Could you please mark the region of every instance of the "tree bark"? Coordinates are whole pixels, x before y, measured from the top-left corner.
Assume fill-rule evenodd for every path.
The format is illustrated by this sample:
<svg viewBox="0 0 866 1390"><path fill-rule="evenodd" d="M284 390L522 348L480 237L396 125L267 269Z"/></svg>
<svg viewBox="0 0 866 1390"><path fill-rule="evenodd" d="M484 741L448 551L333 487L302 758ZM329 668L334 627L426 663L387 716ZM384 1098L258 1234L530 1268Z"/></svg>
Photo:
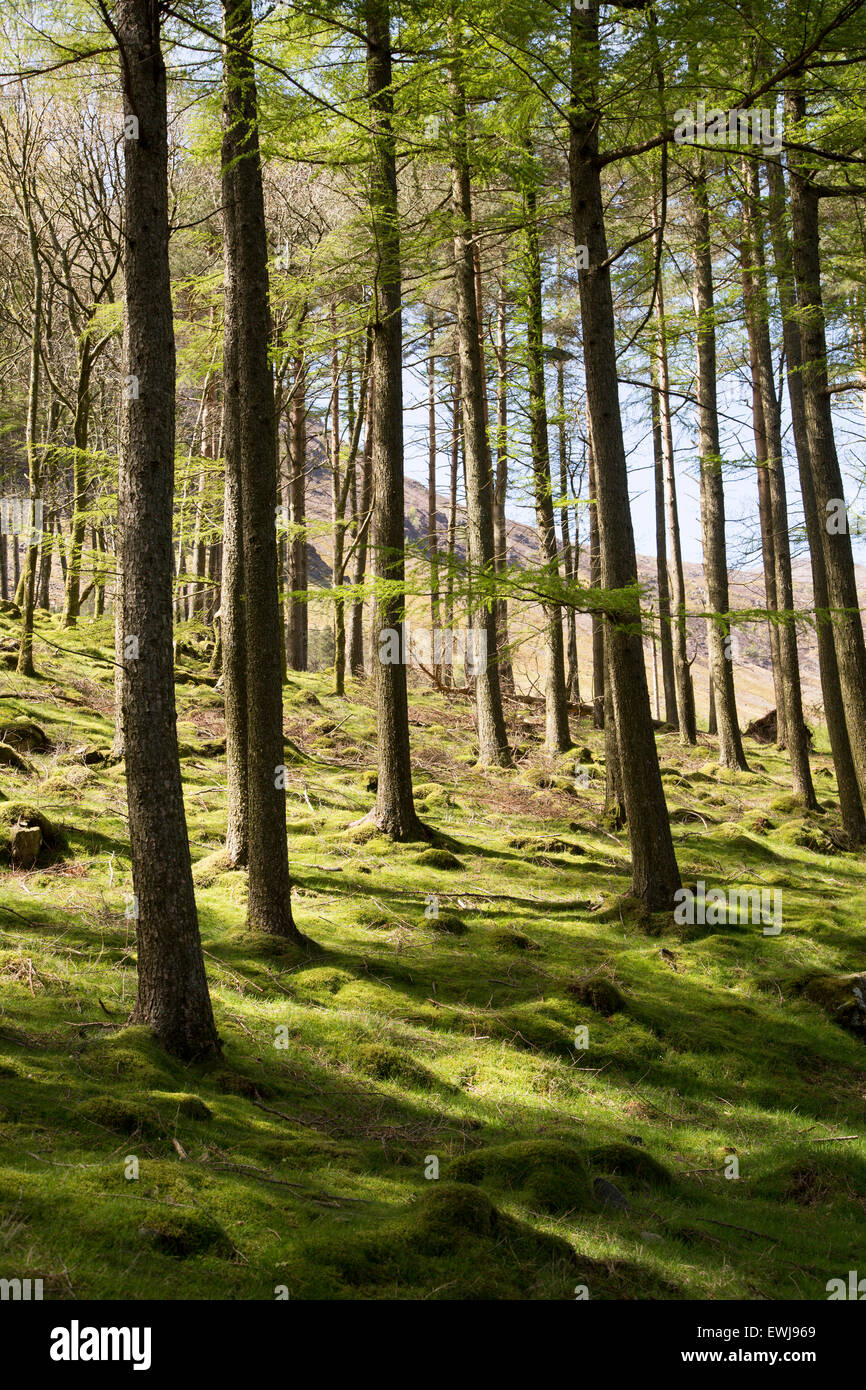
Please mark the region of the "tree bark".
<svg viewBox="0 0 866 1390"><path fill-rule="evenodd" d="M793 232L793 267L797 291L802 361L803 396L809 452L810 470L819 519L830 611L845 719L862 803L866 798L866 653L840 465L836 449L828 383L825 323L820 276L820 242L817 194L797 155L789 152L790 195ZM805 101L800 93L789 93L785 101L790 125L805 117Z"/></svg>
<svg viewBox="0 0 866 1390"><path fill-rule="evenodd" d="M467 140L465 95L462 87L461 56L455 49L452 58L450 89L453 121L451 186L454 233L453 237L458 351L461 370L468 548L474 587L486 588L495 573L492 472L486 423L486 385L481 358L472 238L473 226ZM512 765L503 712L498 661L495 595L482 594L473 621L479 625L480 637L475 686L480 764Z"/></svg>
<svg viewBox="0 0 866 1390"><path fill-rule="evenodd" d="M277 496L274 389L269 354L271 334L266 226L258 136L258 105L252 51L253 16L251 0L223 0L224 48L222 183L225 242L225 335L231 372L225 376L225 468L239 477L246 662L248 838L248 927L302 944L306 941L295 925L291 909L287 841L276 514Z"/></svg>
<svg viewBox="0 0 866 1390"><path fill-rule="evenodd" d="M368 395L365 432L362 460L360 497L358 504L358 530L353 540L354 556L352 579L353 587L357 589L364 581L366 572L371 511L373 503L372 430L370 423L374 409L374 377L372 355L374 347L371 341L368 383ZM352 601L350 621L349 650L349 669L356 678L364 675L364 602L357 598Z"/></svg>
<svg viewBox="0 0 866 1390"><path fill-rule="evenodd" d="M462 406L461 401L461 381L460 360L455 341L455 350L452 363L451 453L449 483L449 505L446 544L445 628L449 654L453 646L454 601L457 573L457 504L458 482L462 438L461 423ZM445 684L453 684L453 665L449 656L444 671Z"/></svg>
<svg viewBox="0 0 866 1390"><path fill-rule="evenodd" d="M495 563L497 576L501 579L507 569L508 553L506 510L509 450L508 435L508 365L506 264L503 256L500 272L500 283L497 298L497 327L496 350L497 369L496 466L494 501ZM508 602L504 596L496 600L496 624L500 685L503 692L514 694L514 675L508 635Z"/></svg>
<svg viewBox="0 0 866 1390"><path fill-rule="evenodd" d="M564 577L568 583L574 583L577 577L577 548L572 546L568 502L569 487L567 433L565 406L565 374L563 357L557 359L556 373L557 383L557 425L559 460L560 526L563 568ZM567 698L570 702L579 704L580 700L576 624L576 610L570 603L566 610L566 668L565 683ZM562 353L561 342L558 347Z"/></svg>
<svg viewBox="0 0 866 1390"><path fill-rule="evenodd" d="M530 432L535 508L543 580L557 589L560 581L552 490L544 361L542 281L537 219L537 201L533 175L529 173L524 191L525 233L525 264ZM563 635L562 612L559 602L549 601L544 604L547 663L545 685L545 746L548 753L555 754L566 751L572 746L568 718Z"/></svg>
<svg viewBox="0 0 866 1390"><path fill-rule="evenodd" d="M163 1047L184 1058L198 1058L219 1052L199 937L177 745L172 636L172 540L175 422L175 352L168 246L169 231L166 75L161 51L159 10L153 0L118 0L116 15L125 113L138 117L138 139L124 141L125 306L123 355L125 375L138 381L138 393L127 392L122 411L118 516L122 572L123 716L130 843L137 921L138 992L134 1019L150 1027Z"/></svg>
<svg viewBox="0 0 866 1390"><path fill-rule="evenodd" d="M770 191L769 224L782 321L788 392L810 558L823 705L835 770L844 828L852 844L866 842L866 819L849 737L835 645L822 536L823 523L818 511L809 452L809 441L802 367L802 346L791 246L785 222L786 199L784 177L778 164L767 162L767 174Z"/></svg>
<svg viewBox="0 0 866 1390"><path fill-rule="evenodd" d="M40 461L37 446L37 428L39 407L43 324L43 271L29 185L29 170L24 168L21 190L33 279L33 302L31 316L30 358L25 440L31 513L24 549L24 561L19 581L20 599L16 596L22 607L22 625L17 664L17 673L27 676L35 675L33 659L33 634L36 576L39 536L35 530L36 505L40 486Z"/></svg>
<svg viewBox="0 0 866 1390"><path fill-rule="evenodd" d="M75 626L79 613L81 563L86 523L88 472L87 456L92 358L89 334L85 334L80 340L73 429L73 488L72 511L62 627L67 629Z"/></svg>
<svg viewBox="0 0 866 1390"><path fill-rule="evenodd" d="M659 390L659 404L664 473L665 504L671 561L670 572L673 611L676 616L673 628L673 642L676 689L676 704L681 744L692 746L697 745L697 731L691 666L687 653L687 604L677 498L666 326L663 282L660 276L656 295L657 359Z"/></svg>
<svg viewBox="0 0 866 1390"><path fill-rule="evenodd" d="M784 723L784 738L789 754L794 794L810 809L816 809L818 804L811 777L807 732L803 712L798 645L794 614L794 597L779 403L776 394L770 333L764 250L764 229L759 207L760 187L757 166L752 165L748 171L750 187L746 206L747 248L751 255L751 312L747 311L754 343L754 365L757 375L766 446L768 486L773 537L774 583L777 611L782 619L777 628Z"/></svg>
<svg viewBox="0 0 866 1390"><path fill-rule="evenodd" d="M605 696L606 676L604 652L604 628L601 613L594 608L591 615L592 651L592 686L593 726L598 729L603 729L605 724ZM601 561L599 537L595 463L590 427L588 431L587 447L588 465L590 587L597 590L601 589Z"/></svg>
<svg viewBox="0 0 866 1390"><path fill-rule="evenodd" d="M288 630L286 642L286 654L288 666L297 671L306 671L308 663L308 612L306 600L307 584L307 563L305 497L306 471L306 365L303 351L299 351L294 363L294 381L292 393L289 505L290 540L288 550L289 565Z"/></svg>
<svg viewBox="0 0 866 1390"><path fill-rule="evenodd" d="M439 582L437 480L436 383L435 325L431 314L429 325L428 388L428 550L430 569L430 610L434 649L431 655L433 673L435 681L441 681L441 664L437 659L436 635L440 625L440 605Z"/></svg>
<svg viewBox="0 0 866 1390"><path fill-rule="evenodd" d="M616 613L604 617L610 650L609 675L632 857L632 892L650 909L670 907L680 882L658 762L644 661L636 559L628 487L628 476L618 392L618 373L613 306L598 154L599 109L594 92L598 76L598 11L579 11L573 2L570 9L572 70L569 112L569 161L571 210L575 245L587 247L589 268L578 272L588 404L594 448L602 587L619 599Z"/></svg>
<svg viewBox="0 0 866 1390"><path fill-rule="evenodd" d="M374 496L374 573L377 583L374 599L374 668L376 672L378 780L374 820L379 829L397 841L421 838L425 833L414 809L411 764L405 656L405 553L404 516L401 261L393 109L389 0L364 0L368 94L372 132L372 164L370 172L370 209L374 242L378 251L373 330L373 373L372 460ZM398 660L383 660L383 655L394 657L392 634L396 636Z"/></svg>
<svg viewBox="0 0 866 1390"><path fill-rule="evenodd" d="M720 765L748 771L738 722L734 687L725 524L725 508L717 408L715 327L708 198L705 176L702 163L694 184L695 307L697 326L701 523L710 623L708 635L719 740Z"/></svg>
<svg viewBox="0 0 866 1390"><path fill-rule="evenodd" d="M661 657L665 723L673 727L679 727L677 703L668 570L665 498L665 467L661 410L661 404L657 387L657 362L652 359L651 376L654 388L651 393L651 404L654 462L656 561Z"/></svg>

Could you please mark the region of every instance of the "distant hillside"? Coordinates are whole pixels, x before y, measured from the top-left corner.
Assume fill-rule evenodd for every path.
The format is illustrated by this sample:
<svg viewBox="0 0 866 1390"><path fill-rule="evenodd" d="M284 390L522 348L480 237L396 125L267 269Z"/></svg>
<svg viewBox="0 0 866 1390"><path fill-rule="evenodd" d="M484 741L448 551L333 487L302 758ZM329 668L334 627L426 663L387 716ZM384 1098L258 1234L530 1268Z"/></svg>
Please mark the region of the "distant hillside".
<svg viewBox="0 0 866 1390"><path fill-rule="evenodd" d="M736 673L738 708L742 725L774 706L768 625L756 622L738 628L739 648ZM307 506L311 532L308 560L311 582L326 586L330 583L331 527L330 475L324 465L314 465L307 479ZM517 672L525 688L531 688L543 675L538 631L539 615L528 605L521 614L521 630L510 634L521 641ZM809 719L821 718L821 694L815 635L809 623L802 623L798 631L805 702ZM697 617L689 619L689 652L698 651L693 670L699 717L706 717L708 694L707 633L704 619ZM407 542L422 546L427 536L427 490L419 481L405 480L405 534ZM758 570L735 570L730 575L731 608L758 608L764 605L763 576ZM522 522L508 521L508 561L513 564L533 564L538 554L536 531ZM582 675L582 695L590 694L591 649L591 621L582 615L578 619L578 660ZM807 559L794 564L796 608L807 611L812 605L811 573ZM689 609L703 611L704 576L701 565L685 564ZM654 591L656 571L655 557L638 556L639 579ZM440 537L447 533L448 500L437 496L437 521ZM465 511L458 507L457 552L464 556ZM857 566L858 583L862 602L866 593L866 568ZM585 548L580 557L581 575L588 580L588 553ZM647 642L647 670L652 694L653 682L651 647ZM324 459L322 442L314 437L309 444Z"/></svg>

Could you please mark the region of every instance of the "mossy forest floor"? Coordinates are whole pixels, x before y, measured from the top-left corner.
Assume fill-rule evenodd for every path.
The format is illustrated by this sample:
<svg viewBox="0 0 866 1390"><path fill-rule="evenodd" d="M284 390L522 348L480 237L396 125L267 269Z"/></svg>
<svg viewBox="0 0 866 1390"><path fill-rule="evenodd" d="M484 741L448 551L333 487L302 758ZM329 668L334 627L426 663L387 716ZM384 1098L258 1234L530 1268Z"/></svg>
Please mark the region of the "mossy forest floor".
<svg viewBox="0 0 866 1390"><path fill-rule="evenodd" d="M865 858L838 850L836 791L826 750L812 761L823 813L805 817L790 800L784 756L747 740L750 775L719 774L709 739L690 752L668 733L658 741L683 881L783 891L783 931L772 937L750 922L678 927L669 913L642 920L629 899L627 837L603 828L603 739L581 720L574 753L555 761L543 755L541 717L511 704L511 734L521 759L515 771L475 769L470 705L413 688L411 710L416 797L433 845L395 845L355 823L371 807L374 766L372 689L358 681L338 700L327 675L294 677L285 688L290 852L297 923L321 948L311 959L244 932L245 875L220 869L225 812L222 704L192 646L179 658L178 723L202 934L224 1062L189 1067L161 1054L143 1029L126 1026L137 985L123 767L94 759L112 740L111 623L86 620L71 634L43 614L38 621L36 680L0 668L0 721L35 720L51 742L42 752L17 737L23 767L0 766L0 841L23 807L40 813L59 833L30 872L12 869L0 843L0 1275L44 1279L45 1296L64 1299L482 1298L597 1299L827 1299L826 1282L863 1266L866 1222L865 1044L802 993L806 980L864 968Z"/></svg>

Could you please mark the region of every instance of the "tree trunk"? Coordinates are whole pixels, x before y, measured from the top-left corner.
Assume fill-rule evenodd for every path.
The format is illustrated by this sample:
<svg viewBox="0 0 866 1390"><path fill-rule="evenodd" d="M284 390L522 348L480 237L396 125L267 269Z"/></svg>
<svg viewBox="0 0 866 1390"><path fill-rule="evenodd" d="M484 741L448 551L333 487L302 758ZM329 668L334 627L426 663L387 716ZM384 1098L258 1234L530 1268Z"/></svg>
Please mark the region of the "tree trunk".
<svg viewBox="0 0 866 1390"><path fill-rule="evenodd" d="M574 583L577 577L577 554L571 540L568 501L569 487L568 464L567 427L565 408L565 374L563 357L557 358L557 426L559 455L560 527L564 577L567 583ZM573 605L569 603L565 613L567 638L566 647L566 672L565 681L567 700L579 704L580 700L576 628L576 612ZM561 342L557 346L562 351Z"/></svg>
<svg viewBox="0 0 866 1390"><path fill-rule="evenodd" d="M44 526L40 553L37 592L37 606L46 611L50 611L50 582L55 540L55 518L53 513L49 513Z"/></svg>
<svg viewBox="0 0 866 1390"><path fill-rule="evenodd" d="M604 627L601 613L593 608L591 619L593 671L592 686L593 724L596 729L603 729L605 724L605 696L606 676L604 652ZM599 591L601 587L601 559L599 537L595 465L591 434L589 426L587 444L588 463L590 580L590 587Z"/></svg>
<svg viewBox="0 0 866 1390"><path fill-rule="evenodd" d="M617 591L617 614L605 616L605 628L610 644L609 674L623 789L632 853L632 892L650 909L670 907L680 883L656 750L643 652L636 558L628 489L628 476L618 392L615 326L598 154L598 111L594 90L598 59L598 10L578 10L573 2L570 9L572 60L569 124L570 199L575 244L587 248L589 268L578 272L588 404L594 450L602 585L605 592ZM591 82L587 82L587 60L594 65Z"/></svg>
<svg viewBox="0 0 866 1390"><path fill-rule="evenodd" d="M433 649L431 656L433 674L436 681L441 681L441 664L437 658L439 647L437 636L440 625L440 605L439 582L437 482L436 384L435 326L431 313L429 325L428 391L428 550L430 569L430 608Z"/></svg>
<svg viewBox="0 0 866 1390"><path fill-rule="evenodd" d="M116 535L116 575L114 593L114 727L111 754L112 761L118 762L124 758L125 746L123 723L123 694L125 659L122 556L120 548L121 538L118 531ZM172 680L173 678L173 652L172 654Z"/></svg>
<svg viewBox="0 0 866 1390"><path fill-rule="evenodd" d="M822 537L823 523L818 511L811 466L802 367L802 345L797 306L791 247L785 224L785 185L781 167L769 161L766 168L770 190L770 231L782 321L788 391L810 557L820 672L824 710L835 770L843 824L852 845L866 840L866 819L849 737L835 645Z"/></svg>
<svg viewBox="0 0 866 1390"><path fill-rule="evenodd" d="M355 548L352 578L353 587L357 588L364 583L366 572L371 509L373 504L372 433L371 421L374 409L374 383L373 360L371 354L368 381L368 395L364 444L362 462L360 498L358 504L358 530L352 542ZM353 599L351 608L349 646L349 669L356 678L364 675L364 602L359 599Z"/></svg>
<svg viewBox="0 0 866 1390"><path fill-rule="evenodd" d="M89 336L85 333L80 341L73 430L73 488L72 511L62 626L65 630L75 626L79 614L81 565L86 523L88 472L87 454L90 404L90 385L92 365L92 356Z"/></svg>
<svg viewBox="0 0 866 1390"><path fill-rule="evenodd" d="M306 526L305 507L306 461L306 368L304 353L300 351L294 362L294 381L292 394L290 475L289 490L289 516L290 530L288 575L290 593L288 597L288 631L286 643L286 654L289 667L297 671L306 671L308 663L308 612L306 600L307 582Z"/></svg>
<svg viewBox="0 0 866 1390"><path fill-rule="evenodd" d="M19 581L20 597L16 597L22 608L22 626L17 665L18 674L29 676L35 675L32 650L37 560L40 538L35 523L40 481L40 464L36 439L39 406L43 319L43 277L40 251L30 198L29 171L24 170L21 192L27 227L29 251L34 283L31 319L30 359L25 441L28 475L30 508L29 529L26 534L23 566Z"/></svg>
<svg viewBox="0 0 866 1390"><path fill-rule="evenodd" d="M457 530L457 502L459 467L461 452L461 428L460 421L462 412L460 360L455 341L455 352L453 357L451 451L449 486L449 507L446 546L447 560L445 602L445 626L448 656L444 674L446 684L453 684L453 667L450 653L453 647L454 604L457 564L456 550Z"/></svg>
<svg viewBox="0 0 866 1390"><path fill-rule="evenodd" d="M703 164L694 183L695 279L695 305L697 333L701 519L707 598L711 616L708 635L719 739L719 762L727 767L748 771L738 722L734 686L725 525L725 508L717 408L715 324L708 200Z"/></svg>
<svg viewBox="0 0 866 1390"><path fill-rule="evenodd" d="M246 650L248 846L249 885L247 918L249 928L302 943L306 941L293 922L288 865L276 525L276 433L273 380L269 358L270 322L267 243L258 137L257 95L252 55L252 0L223 0L224 56L222 183L225 241L225 335L229 370L225 375L225 467L239 478Z"/></svg>
<svg viewBox="0 0 866 1390"><path fill-rule="evenodd" d="M670 573L673 611L676 617L672 633L676 687L676 704L681 744L696 746L697 735L694 694L690 664L687 653L687 604L677 499L669 376L669 369L663 283L660 276L656 299L657 355L660 418L664 473L665 504L671 561Z"/></svg>
<svg viewBox="0 0 866 1390"><path fill-rule="evenodd" d="M659 614L659 639L661 650L662 680L664 696L664 722L673 727L679 727L677 703L668 570L665 498L665 467L660 395L658 389L657 362L651 359L651 379L653 383L651 402L654 466L656 553L656 566Z"/></svg>
<svg viewBox="0 0 866 1390"><path fill-rule="evenodd" d="M497 335L496 348L497 370L496 472L494 494L495 564L497 575L501 578L507 569L508 543L507 537L506 504L508 485L508 366L506 265L503 257L500 273L500 284L497 299ZM496 623L500 685L504 692L514 694L514 675L508 635L508 600L503 597L496 600Z"/></svg>
<svg viewBox="0 0 866 1390"><path fill-rule="evenodd" d="M349 443L344 472L341 477L339 458L339 425L336 364L333 388L332 458L336 453L337 461L332 476L333 554L332 586L334 591L335 617L334 637L335 641L335 694L344 695L346 655L345 600L342 596L346 565L351 554L346 558L345 545L347 527L346 514L350 491L353 487L361 432L364 422L370 370L370 352L368 339L368 349L364 360L357 413L352 398L352 381L350 365L347 366Z"/></svg>
<svg viewBox="0 0 866 1390"><path fill-rule="evenodd" d="M552 491L544 365L543 312L541 266L538 237L536 193L530 173L524 192L525 230L525 263L530 429L535 508L543 579L556 590L560 581ZM545 686L545 745L547 753L554 754L566 751L572 746L568 718L561 605L557 601L544 603L547 662Z"/></svg>
<svg viewBox="0 0 866 1390"><path fill-rule="evenodd" d="M809 759L808 737L803 714L798 645L794 614L794 598L779 404L776 393L769 325L769 310L766 286L763 224L759 209L760 187L757 166L753 164L748 171L750 195L746 205L748 248L753 258L751 315L747 311L754 343L754 367L757 373L767 455L767 468L773 538L776 604L782 620L777 626L785 740L789 753L794 794L810 809L816 809L818 804L812 781Z"/></svg>
<svg viewBox="0 0 866 1390"><path fill-rule="evenodd" d="M603 623L601 628L604 653L605 672L603 700L604 704L604 717L603 721L605 757L605 797L604 818L608 827L613 830L620 830L627 824L627 817L623 787L622 768L616 731L616 721L613 700L613 684L609 669L610 653L609 627Z"/></svg>
<svg viewBox="0 0 866 1390"><path fill-rule="evenodd" d="M343 582L345 539L344 513L345 503L341 506L342 478L340 452L340 368L337 332L336 306L332 300L330 307L330 323L332 339L331 356L331 423L329 452L330 458L333 547L332 588L334 603L334 693L339 696L344 695L345 631L345 605L337 593Z"/></svg>
<svg viewBox="0 0 866 1390"><path fill-rule="evenodd" d="M125 254L124 374L138 383L137 393L128 392L122 409L118 517L122 573L123 717L130 844L137 922L138 992L134 1020L150 1027L163 1047L184 1058L198 1058L219 1052L199 936L177 744L172 637L172 540L175 422L175 352L168 246L169 230L166 77L160 44L159 11L149 0L119 0L115 11L125 112L139 119L138 140L125 140L124 222Z"/></svg>
<svg viewBox="0 0 866 1390"><path fill-rule="evenodd" d="M748 252L746 244L742 247L744 294L744 310L749 341L750 371L752 382L752 411L757 471L758 512L760 526L765 599L769 615L776 613L778 606L775 545L769 475L767 430L758 372L754 327L753 291L752 278L746 271ZM778 623L770 616L768 623L768 635L770 648L777 722L777 744L783 748L786 742L785 697L782 678Z"/></svg>
<svg viewBox="0 0 866 1390"><path fill-rule="evenodd" d="M389 0L364 0L368 94L372 132L372 163L370 171L370 207L374 241L379 251L373 330L373 370L372 461L374 497L374 575L378 583L374 599L374 651L372 659L376 673L378 780L374 820L378 828L395 840L412 840L425 833L415 812L412 785L405 654L405 559L404 514L401 268L395 141L393 130L392 62Z"/></svg>
<svg viewBox="0 0 866 1390"><path fill-rule="evenodd" d="M472 238L473 232L465 101L460 68L461 55L453 53L450 86L453 123L451 183L458 354L461 368L464 455L466 472L467 537L473 584L485 590L495 575L495 554L493 520L493 482L486 423L486 385L481 358ZM512 765L502 706L498 661L495 594L483 593L473 620L478 626L475 690L480 764Z"/></svg>
<svg viewBox="0 0 866 1390"><path fill-rule="evenodd" d="M801 168L799 157L789 153L791 211L793 228L793 267L797 290L802 358L801 373L811 475L817 507L841 691L850 746L862 803L866 798L866 654L841 472L835 442L828 381L825 325L820 278L820 245L817 195L806 172ZM805 102L800 94L787 94L786 103L790 125L805 117Z"/></svg>

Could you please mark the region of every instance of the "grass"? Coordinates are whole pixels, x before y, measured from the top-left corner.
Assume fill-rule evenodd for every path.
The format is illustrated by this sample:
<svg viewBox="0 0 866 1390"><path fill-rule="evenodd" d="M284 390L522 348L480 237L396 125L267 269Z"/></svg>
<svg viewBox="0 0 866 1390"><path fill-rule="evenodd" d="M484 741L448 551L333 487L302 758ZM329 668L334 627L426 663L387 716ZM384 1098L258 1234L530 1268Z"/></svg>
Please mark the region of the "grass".
<svg viewBox="0 0 866 1390"><path fill-rule="evenodd" d="M410 694L415 780L433 846L395 845L356 821L370 808L375 767L371 689L358 681L338 700L326 675L293 676L287 688L289 840L297 923L321 948L309 959L244 931L245 877L219 858L226 814L221 701L193 644L179 656L178 722L203 942L224 1060L205 1069L163 1056L144 1029L127 1026L136 986L123 767L99 760L112 740L111 623L85 621L71 634L40 614L35 681L0 669L0 721L14 730L30 719L48 738L18 738L27 767L0 766L0 840L24 807L47 837L35 869L15 870L0 843L0 1277L41 1277L51 1298L573 1298L577 1285L604 1299L826 1299L825 1282L861 1265L866 1176L864 1049L834 991L808 982L862 970L866 864L834 843L840 824L825 738L813 762L823 813L807 817L790 797L783 755L747 741L753 773L719 777L708 738L690 752L666 734L658 744L684 883L783 890L784 930L773 938L747 922L678 926L670 913L644 918L629 896L627 837L602 828L603 777L575 783L576 766L602 771L603 739L584 723L573 731L581 752L553 760L541 752L542 722L521 707L511 734L527 751L516 770L475 769L470 706L417 687ZM623 1201L601 1199L611 1183Z"/></svg>

